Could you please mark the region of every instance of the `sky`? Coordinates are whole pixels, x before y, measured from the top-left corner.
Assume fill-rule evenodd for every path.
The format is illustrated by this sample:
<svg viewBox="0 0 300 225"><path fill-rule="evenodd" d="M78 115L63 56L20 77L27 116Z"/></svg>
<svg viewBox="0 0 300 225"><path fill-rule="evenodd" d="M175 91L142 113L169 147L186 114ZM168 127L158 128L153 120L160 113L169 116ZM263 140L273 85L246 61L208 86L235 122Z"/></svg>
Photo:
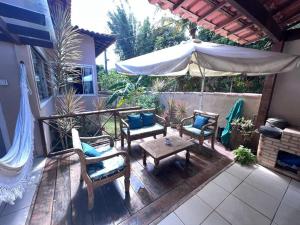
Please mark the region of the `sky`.
<svg viewBox="0 0 300 225"><path fill-rule="evenodd" d="M77 25L81 28L100 33L104 33L109 34L110 30L107 25L107 21L109 20L107 15L109 11L114 11L117 5L120 5L122 1L126 5L127 5L124 0L72 0L72 7L71 11L72 23L73 25ZM129 8L128 6L127 10L129 10L133 13L139 23L148 17L153 23L163 16L170 16L172 15L169 11L160 9L154 5L150 4L147 0L127 0ZM107 50L108 62L108 68L114 68L115 63L119 61L118 57L114 52L115 45L111 45ZM96 63L104 65L104 55L103 53L96 58Z"/></svg>

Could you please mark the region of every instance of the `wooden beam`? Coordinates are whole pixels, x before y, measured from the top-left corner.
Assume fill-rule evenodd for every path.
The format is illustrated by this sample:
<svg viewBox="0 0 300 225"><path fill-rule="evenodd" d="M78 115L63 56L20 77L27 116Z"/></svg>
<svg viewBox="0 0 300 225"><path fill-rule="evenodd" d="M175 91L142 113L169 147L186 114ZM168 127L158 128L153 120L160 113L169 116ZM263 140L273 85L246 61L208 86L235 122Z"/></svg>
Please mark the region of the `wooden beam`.
<svg viewBox="0 0 300 225"><path fill-rule="evenodd" d="M41 39L50 40L50 36L49 32L42 30L32 28L28 27L26 27L18 25L7 23L7 28L9 32L14 33L19 35L28 36Z"/></svg>
<svg viewBox="0 0 300 225"><path fill-rule="evenodd" d="M253 26L253 23L249 23L249 24L244 25L232 31L228 32L227 36L229 36L233 34L235 34L243 30Z"/></svg>
<svg viewBox="0 0 300 225"><path fill-rule="evenodd" d="M33 23L45 26L46 24L46 22L45 15L32 11L18 7L7 4L0 2L0 16L9 17L7 18L12 18L16 19Z"/></svg>
<svg viewBox="0 0 300 225"><path fill-rule="evenodd" d="M300 28L296 28L298 29L292 29L288 30L284 33L285 39L285 41L291 41L300 39Z"/></svg>
<svg viewBox="0 0 300 225"><path fill-rule="evenodd" d="M232 17L222 21L221 23L216 25L215 30L216 31L220 30L221 29L227 25L239 19L240 17L241 19L242 14L241 16L238 12L236 15Z"/></svg>
<svg viewBox="0 0 300 225"><path fill-rule="evenodd" d="M50 41L38 39L27 37L20 36L19 38L22 44L26 45L37 46L48 48L53 48L53 43Z"/></svg>
<svg viewBox="0 0 300 225"><path fill-rule="evenodd" d="M238 10L238 11L246 16L257 25L263 29L273 41L277 42L283 39L283 34L280 28L273 18L272 16L260 2L256 0L247 1L243 0L227 0L230 4Z"/></svg>
<svg viewBox="0 0 300 225"><path fill-rule="evenodd" d="M8 29L6 22L0 17L0 30L10 41L11 42L15 43L16 44L21 44L19 37L16 35L11 33Z"/></svg>
<svg viewBox="0 0 300 225"><path fill-rule="evenodd" d="M182 0L178 1L175 5L174 3L173 8L172 10L175 14L178 13L178 12L180 9L182 5L185 1L186 0Z"/></svg>
<svg viewBox="0 0 300 225"><path fill-rule="evenodd" d="M214 7L209 10L203 15L200 17L199 15L197 22L201 22L200 21L205 19L214 12L218 10L223 7L226 3L225 1L224 1L220 3Z"/></svg>

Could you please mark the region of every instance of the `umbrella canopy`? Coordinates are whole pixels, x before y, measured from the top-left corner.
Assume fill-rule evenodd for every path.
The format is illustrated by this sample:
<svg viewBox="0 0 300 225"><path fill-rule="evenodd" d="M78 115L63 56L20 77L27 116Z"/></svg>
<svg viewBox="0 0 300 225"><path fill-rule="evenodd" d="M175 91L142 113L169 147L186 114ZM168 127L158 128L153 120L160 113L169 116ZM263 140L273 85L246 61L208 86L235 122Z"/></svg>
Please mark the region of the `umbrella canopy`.
<svg viewBox="0 0 300 225"><path fill-rule="evenodd" d="M189 70L191 76L197 76L205 74L206 77L213 76L230 76L240 74L258 75L267 74L282 73L290 71L300 66L300 56L292 55L281 53L225 45L199 41L200 40L194 40L171 47L160 50L147 54L116 63L116 68L118 72L130 75L179 76L186 74Z"/></svg>

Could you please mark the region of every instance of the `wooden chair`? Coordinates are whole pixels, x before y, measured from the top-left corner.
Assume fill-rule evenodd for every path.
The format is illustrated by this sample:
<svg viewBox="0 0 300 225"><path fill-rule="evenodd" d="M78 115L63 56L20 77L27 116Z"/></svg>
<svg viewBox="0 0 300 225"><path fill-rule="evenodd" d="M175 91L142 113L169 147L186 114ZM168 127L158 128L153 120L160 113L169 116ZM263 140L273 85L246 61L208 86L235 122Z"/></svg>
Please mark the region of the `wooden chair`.
<svg viewBox="0 0 300 225"><path fill-rule="evenodd" d="M94 205L94 188L105 184L113 181L120 177L125 176L125 190L126 194L129 193L130 177L130 160L127 152L123 151L119 151L114 148L114 143L112 138L108 135L99 136L91 137L80 137L78 132L76 129L72 129L72 137L74 152L78 154L81 166L81 177L85 182L87 186L88 198L88 207L90 211ZM110 144L105 146L101 149L97 149L97 151L103 152L101 156L95 157L89 157L85 155L82 149L81 141L95 141L96 139L100 144L107 143L108 139ZM100 163L98 162L103 162L103 168L99 168L95 167L95 163ZM91 168L90 164L94 164L92 168Z"/></svg>
<svg viewBox="0 0 300 225"><path fill-rule="evenodd" d="M194 110L193 116L188 117L181 120L179 132L181 138L183 134L187 135L193 138L195 138L199 140L199 144L202 145L205 139L211 138L211 146L214 150L215 135L216 137L218 119L219 115L214 113L206 112L198 110ZM197 115L200 115L209 118L209 122L200 129L195 128L194 129L193 124ZM187 121L191 121L190 125L185 125Z"/></svg>
<svg viewBox="0 0 300 225"><path fill-rule="evenodd" d="M121 141L121 147L124 148L124 139L126 139L128 144L128 151L130 154L131 148L131 141L153 136L155 139L157 135L162 134L166 137L167 129L167 124L165 119L161 117L156 114L155 113L155 109L139 109L137 110L132 110L119 112L120 121ZM139 129L130 129L128 124L127 121L127 115L131 114L135 114L142 113L144 112L151 112L155 114L155 115L156 123L152 126L147 127L143 127Z"/></svg>

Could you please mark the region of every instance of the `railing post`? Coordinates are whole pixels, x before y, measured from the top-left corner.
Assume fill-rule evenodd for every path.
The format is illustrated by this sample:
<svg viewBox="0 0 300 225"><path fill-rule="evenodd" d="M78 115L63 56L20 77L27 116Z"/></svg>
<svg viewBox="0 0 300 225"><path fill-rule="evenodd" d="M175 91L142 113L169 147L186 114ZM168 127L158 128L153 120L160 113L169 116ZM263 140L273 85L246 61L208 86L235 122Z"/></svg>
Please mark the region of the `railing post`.
<svg viewBox="0 0 300 225"><path fill-rule="evenodd" d="M38 120L39 129L41 138L41 142L43 150L44 156L46 157L48 156L47 151L45 136L43 124L43 120Z"/></svg>
<svg viewBox="0 0 300 225"><path fill-rule="evenodd" d="M114 119L115 133L115 141L117 138L117 114L116 116L117 112L118 111L114 111L113 115L114 113Z"/></svg>

